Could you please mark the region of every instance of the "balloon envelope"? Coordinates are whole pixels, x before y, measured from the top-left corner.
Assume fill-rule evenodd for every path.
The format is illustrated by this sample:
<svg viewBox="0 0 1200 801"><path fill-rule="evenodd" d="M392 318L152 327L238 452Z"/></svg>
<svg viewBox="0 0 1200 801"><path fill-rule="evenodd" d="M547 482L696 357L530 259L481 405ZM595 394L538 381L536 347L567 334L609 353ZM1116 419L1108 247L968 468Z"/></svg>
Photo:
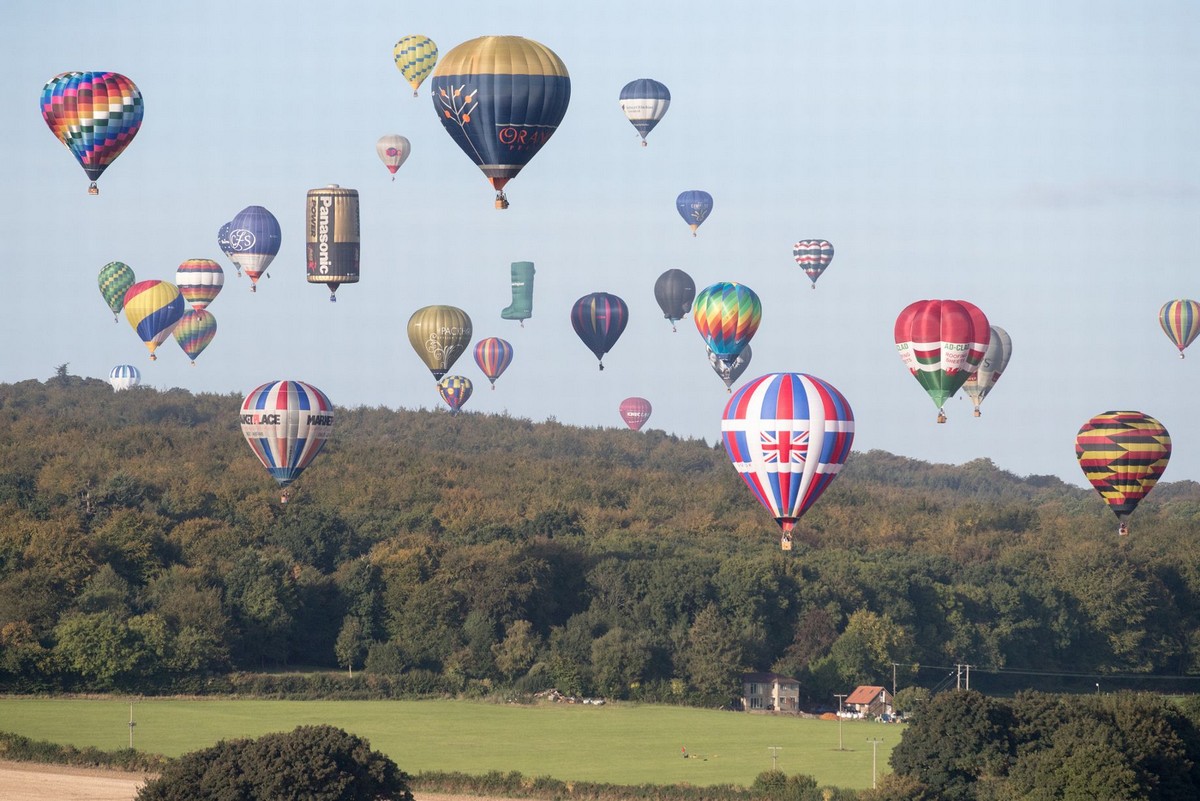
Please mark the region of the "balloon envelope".
<svg viewBox="0 0 1200 801"><path fill-rule="evenodd" d="M432 92L435 109L446 131L472 161L479 167L498 194L497 207L506 207L502 190L542 148L554 133L564 116L570 99L571 85L566 66L553 51L538 42L518 36L483 36L458 45L442 57L432 75Z"/></svg>
<svg viewBox="0 0 1200 801"><path fill-rule="evenodd" d="M511 263L511 279L512 303L500 312L502 319L523 321L532 317L532 304L535 270L533 262L523 261Z"/></svg>
<svg viewBox="0 0 1200 801"><path fill-rule="evenodd" d="M495 337L489 337L479 341L474 348L474 358L478 367L489 380L494 389L495 380L505 371L511 362L513 355L513 349L511 344L505 340Z"/></svg>
<svg viewBox="0 0 1200 801"><path fill-rule="evenodd" d="M619 97L619 104L627 118L637 131L645 145L646 137L662 119L670 106L671 98L668 88L664 84L652 79L644 78L631 81L622 88Z"/></svg>
<svg viewBox="0 0 1200 801"><path fill-rule="evenodd" d="M990 326L985 315L973 304L960 300L921 300L911 304L901 311L894 326L894 338L898 352L904 364L929 395L939 410L938 422L944 422L943 404L959 389L982 360L990 341Z"/></svg>
<svg viewBox="0 0 1200 801"><path fill-rule="evenodd" d="M114 366L109 374L108 380L114 391L121 391L133 388L139 385L141 380L141 375L139 370L135 366L127 364L123 364Z"/></svg>
<svg viewBox="0 0 1200 801"><path fill-rule="evenodd" d="M270 211L260 206L248 206L241 211L231 220L228 235L229 246L232 252L230 257L234 262L251 280L253 290L259 278L268 267L280 249L281 241L281 231L278 221Z"/></svg>
<svg viewBox="0 0 1200 801"><path fill-rule="evenodd" d="M235 252L230 241L229 236L232 226L232 221L225 223L219 228L217 236L217 242L219 247L226 257L230 259L234 264L238 276L240 277L241 273L240 265L232 258Z"/></svg>
<svg viewBox="0 0 1200 801"><path fill-rule="evenodd" d="M448 375L438 381L437 387L440 395L451 409L452 414L456 414L470 397L473 391L473 385L469 378L456 375Z"/></svg>
<svg viewBox="0 0 1200 801"><path fill-rule="evenodd" d="M98 286L103 298L113 313L115 321L124 306L124 297L127 291L136 281L134 271L127 265L122 262L117 261L107 264L101 268L98 277Z"/></svg>
<svg viewBox="0 0 1200 801"><path fill-rule="evenodd" d="M148 280L136 283L127 291L124 300L124 312L129 323L148 348L152 360L156 359L155 351L170 335L183 316L185 304L178 287L168 282L156 280Z"/></svg>
<svg viewBox="0 0 1200 801"><path fill-rule="evenodd" d="M407 159L411 152L411 143L406 137L392 134L381 137L376 144L376 151L378 156L390 173L394 175Z"/></svg>
<svg viewBox="0 0 1200 801"><path fill-rule="evenodd" d="M1152 489L1165 470L1171 453L1171 439L1165 427L1156 419L1139 411L1108 411L1095 416L1082 425L1076 437L1076 456L1086 477L1116 515L1121 524L1119 533L1127 534L1127 520L1139 503Z"/></svg>
<svg viewBox="0 0 1200 801"><path fill-rule="evenodd" d="M713 206L713 198L708 192L700 190L688 190L679 194L676 201L677 211L691 229L694 236L699 226L708 218Z"/></svg>
<svg viewBox="0 0 1200 801"><path fill-rule="evenodd" d="M795 261L810 279L814 289L817 280L829 265L834 255L833 245L824 239L809 239L796 242L793 247L793 256Z"/></svg>
<svg viewBox="0 0 1200 801"><path fill-rule="evenodd" d="M327 396L314 386L295 380L277 380L261 385L248 394L241 405L240 422L243 435L259 460L282 488L288 487L304 470L323 448L332 431L334 420L334 410Z"/></svg>
<svg viewBox="0 0 1200 801"><path fill-rule="evenodd" d="M212 341L217 330L216 318L205 309L195 309L184 314L173 332L173 337L194 365L196 359Z"/></svg>
<svg viewBox="0 0 1200 801"><path fill-rule="evenodd" d="M123 152L139 131L143 117L143 101L139 89L126 77L114 72L103 71L91 72L74 71L58 74L44 85L41 98L42 115L50 130L68 147L92 182L89 193L97 194L96 182L108 166Z"/></svg>
<svg viewBox="0 0 1200 801"><path fill-rule="evenodd" d="M602 359L620 337L628 322L628 307L620 297L603 292L596 292L585 296L576 301L571 311L571 320L574 330L587 347L595 354L599 361L599 369L604 370Z"/></svg>
<svg viewBox="0 0 1200 801"><path fill-rule="evenodd" d="M747 346L760 325L762 314L761 303L756 293L748 287L734 282L719 282L703 289L694 301L693 318L698 331L708 347L727 367L731 367L738 354Z"/></svg>
<svg viewBox="0 0 1200 801"><path fill-rule="evenodd" d="M470 317L461 308L445 305L431 305L417 310L410 318L407 329L410 343L419 357L430 370L436 380L440 380L469 345L473 332Z"/></svg>
<svg viewBox="0 0 1200 801"><path fill-rule="evenodd" d="M213 301L222 289L224 281L224 271L218 263L209 259L189 259L178 266L176 274L176 281L185 301L191 304L194 309L203 310Z"/></svg>
<svg viewBox="0 0 1200 801"><path fill-rule="evenodd" d="M727 365L709 347L707 350L709 361L713 369L722 380L727 388L731 389L733 383L745 372L752 358L752 347L748 345L733 359L731 364Z"/></svg>
<svg viewBox="0 0 1200 801"><path fill-rule="evenodd" d="M726 450L736 470L759 501L778 522L783 532L782 548L790 550L792 530L797 520L812 506L838 474L849 455L854 436L854 418L849 404L837 389L821 379L801 373L773 373L759 377L744 385L730 399L723 414L722 435Z"/></svg>
<svg viewBox="0 0 1200 801"><path fill-rule="evenodd" d="M420 85L434 69L438 59L438 47L429 37L422 35L408 35L400 39L394 46L393 57L397 68L413 89L413 97L417 96Z"/></svg>
<svg viewBox="0 0 1200 801"><path fill-rule="evenodd" d="M639 431L644 426L652 412L652 407L649 401L644 398L634 396L625 399L620 403L619 412L621 417L629 428L635 431Z"/></svg>
<svg viewBox="0 0 1200 801"><path fill-rule="evenodd" d="M1164 332L1180 352L1180 358L1184 358L1184 351L1200 334L1200 304L1193 300L1185 299L1168 301L1160 310L1159 315L1160 324Z"/></svg>
<svg viewBox="0 0 1200 801"><path fill-rule="evenodd" d="M661 274L655 283L654 292L656 300L663 312L665 318L672 323L672 329L675 330L674 323L684 318L691 309L696 292L694 280L684 271L677 269L670 269Z"/></svg>
<svg viewBox="0 0 1200 801"><path fill-rule="evenodd" d="M1006 368L1010 359L1012 350L1011 338L1004 329L991 325L989 342L983 358L976 371L972 372L963 384L963 391L974 401L974 416L980 416L979 406L990 392Z"/></svg>

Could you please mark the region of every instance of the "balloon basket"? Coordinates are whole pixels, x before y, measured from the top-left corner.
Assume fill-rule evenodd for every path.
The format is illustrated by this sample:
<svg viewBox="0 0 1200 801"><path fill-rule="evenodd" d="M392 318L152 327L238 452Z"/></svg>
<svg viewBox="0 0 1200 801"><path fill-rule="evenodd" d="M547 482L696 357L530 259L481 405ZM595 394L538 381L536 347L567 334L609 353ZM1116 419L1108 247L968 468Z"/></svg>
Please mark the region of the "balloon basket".
<svg viewBox="0 0 1200 801"><path fill-rule="evenodd" d="M939 412L937 419L937 424L945 424L947 421L947 417L943 412Z"/></svg>
<svg viewBox="0 0 1200 801"><path fill-rule="evenodd" d="M88 195L96 196L99 195L99 190L96 182L92 182L89 186L87 191Z"/></svg>
<svg viewBox="0 0 1200 801"><path fill-rule="evenodd" d="M793 548L793 540L791 532L782 533L780 543L782 551L791 551Z"/></svg>
<svg viewBox="0 0 1200 801"><path fill-rule="evenodd" d="M976 407L973 412L973 416L977 418L981 417L981 413L980 408Z"/></svg>

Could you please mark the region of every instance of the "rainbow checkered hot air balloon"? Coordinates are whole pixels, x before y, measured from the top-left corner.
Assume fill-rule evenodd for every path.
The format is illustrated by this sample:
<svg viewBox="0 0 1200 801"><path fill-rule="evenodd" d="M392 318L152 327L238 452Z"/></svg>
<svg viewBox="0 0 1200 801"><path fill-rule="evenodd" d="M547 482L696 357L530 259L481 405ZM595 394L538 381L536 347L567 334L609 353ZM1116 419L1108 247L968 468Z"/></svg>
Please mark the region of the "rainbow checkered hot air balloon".
<svg viewBox="0 0 1200 801"><path fill-rule="evenodd" d="M450 408L452 415L456 415L471 396L473 389L473 383L466 377L455 375L445 376L437 382L437 388L440 395Z"/></svg>
<svg viewBox="0 0 1200 801"><path fill-rule="evenodd" d="M854 436L854 418L849 404L837 389L824 380L802 373L772 373L757 378L742 386L730 399L725 409L721 426L724 446L736 470L758 500L778 522L782 531L781 548L791 550L794 524L817 500L836 477L849 455Z"/></svg>
<svg viewBox="0 0 1200 801"><path fill-rule="evenodd" d="M1139 503L1153 488L1165 470L1171 454L1171 438L1165 427L1155 418L1138 411L1108 411L1092 417L1078 431L1075 446L1077 459L1086 477L1118 518L1120 536L1128 535L1128 519Z"/></svg>
<svg viewBox="0 0 1200 801"><path fill-rule="evenodd" d="M973 304L960 300L921 300L911 304L901 311L895 323L894 337L897 350L904 364L929 395L938 409L938 423L945 423L946 417L943 408L945 401L954 395L981 363L990 341L990 326L985 315Z"/></svg>
<svg viewBox="0 0 1200 801"><path fill-rule="evenodd" d="M168 281L148 280L136 283L127 291L124 300L124 312L129 323L148 348L151 360L156 360L155 349L171 335L184 313L185 303L178 287Z"/></svg>
<svg viewBox="0 0 1200 801"><path fill-rule="evenodd" d="M1164 332L1177 348L1181 359L1185 356L1184 351L1200 334L1200 304L1193 300L1185 299L1179 299L1166 302L1159 311L1159 321Z"/></svg>
<svg viewBox="0 0 1200 801"><path fill-rule="evenodd" d="M109 71L72 71L59 74L44 85L41 97L41 109L44 120L52 132L70 150L91 180L88 194L98 194L97 181L105 170L124 150L139 131L143 116L143 101L139 89L125 76Z"/></svg>
<svg viewBox="0 0 1200 801"><path fill-rule="evenodd" d="M578 336L595 355L599 361L599 369L604 370L602 359L620 337L628 322L628 307L620 297L604 292L596 292L585 296L576 301L571 312L571 322Z"/></svg>
<svg viewBox="0 0 1200 801"><path fill-rule="evenodd" d="M738 356L749 343L760 325L762 316L762 307L758 295L748 287L735 282L719 282L706 288L697 295L693 304L692 315L696 327L709 349L728 370L732 368Z"/></svg>
<svg viewBox="0 0 1200 801"><path fill-rule="evenodd" d="M113 314L115 323L124 306L124 295L136 280L134 272L128 265L118 261L113 261L101 268L98 278L98 286L103 298Z"/></svg>
<svg viewBox="0 0 1200 801"><path fill-rule="evenodd" d="M221 291L224 281L224 270L216 261L208 259L189 259L180 264L176 272L176 282L185 300L196 310L203 310L212 302Z"/></svg>
<svg viewBox="0 0 1200 801"><path fill-rule="evenodd" d="M802 268L811 281L811 288L815 289L816 281L830 264L834 254L833 244L824 239L809 239L796 242L793 247L793 257L797 265Z"/></svg>
<svg viewBox="0 0 1200 801"><path fill-rule="evenodd" d="M413 97L417 97L419 86L433 70L438 60L438 48L431 38L421 35L408 35L400 39L394 46L393 53L395 65L413 89Z"/></svg>
<svg viewBox="0 0 1200 801"><path fill-rule="evenodd" d="M176 341L194 365L196 359L212 341L217 331L217 324L214 316L205 309L195 309L185 313L174 330L173 335Z"/></svg>
<svg viewBox="0 0 1200 801"><path fill-rule="evenodd" d="M287 503L290 486L320 452L331 434L334 422L334 410L327 396L313 385L293 380L277 380L261 385L248 394L241 405L240 422L242 433L257 457L282 489L281 502Z"/></svg>
<svg viewBox="0 0 1200 801"><path fill-rule="evenodd" d="M511 344L505 340L497 337L489 337L479 341L474 348L474 358L478 367L490 381L493 391L495 387L495 380L507 369L513 357L513 349Z"/></svg>

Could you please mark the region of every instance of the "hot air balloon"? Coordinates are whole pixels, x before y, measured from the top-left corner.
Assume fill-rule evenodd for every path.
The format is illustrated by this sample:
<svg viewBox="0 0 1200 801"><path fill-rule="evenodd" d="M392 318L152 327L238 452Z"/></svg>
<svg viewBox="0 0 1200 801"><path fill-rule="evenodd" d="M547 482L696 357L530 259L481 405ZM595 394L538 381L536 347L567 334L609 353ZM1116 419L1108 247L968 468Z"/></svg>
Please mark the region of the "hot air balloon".
<svg viewBox="0 0 1200 801"><path fill-rule="evenodd" d="M731 391L732 384L744 373L752 358L752 349L748 344L734 359L731 365L727 366L711 349L707 348L708 356L711 366L727 387L727 391Z"/></svg>
<svg viewBox="0 0 1200 801"><path fill-rule="evenodd" d="M135 282L135 273L128 265L118 261L107 263L101 268L98 278L99 289L107 305L113 313L115 323L124 306L124 295Z"/></svg>
<svg viewBox="0 0 1200 801"><path fill-rule="evenodd" d="M394 182L396 172L403 164L411 153L411 143L406 137L392 134L383 136L377 141L376 148L377 155L392 175L392 179Z"/></svg>
<svg viewBox="0 0 1200 801"><path fill-rule="evenodd" d="M1076 438L1076 455L1085 476L1117 516L1119 523L1118 533L1122 536L1129 534L1128 519L1139 503L1152 489L1165 470L1171 453L1171 439L1165 427L1156 419L1138 411L1108 411L1093 417L1082 426Z"/></svg>
<svg viewBox="0 0 1200 801"><path fill-rule="evenodd" d="M585 296L576 301L571 311L571 322L578 336L595 355L599 361L599 370L605 369L601 359L614 345L624 330L628 321L628 307L620 297L603 292L596 292Z"/></svg>
<svg viewBox="0 0 1200 801"><path fill-rule="evenodd" d="M648 420L652 412L652 407L649 401L644 398L634 396L625 399L620 403L619 410L620 416L631 430L638 431L643 427Z"/></svg>
<svg viewBox="0 0 1200 801"><path fill-rule="evenodd" d="M897 318L894 329L894 339L902 361L930 396L938 409L938 423L945 423L946 417L943 408L945 401L954 395L981 362L990 340L990 327L985 315L973 304L960 300L921 300L908 305Z"/></svg>
<svg viewBox="0 0 1200 801"><path fill-rule="evenodd" d="M533 262L524 261L511 263L511 277L512 303L501 311L501 318L507 320L518 320L522 328L524 319L529 319L532 315L532 302L535 270Z"/></svg>
<svg viewBox="0 0 1200 801"><path fill-rule="evenodd" d="M849 455L854 435L854 418L848 402L832 385L811 375L796 373L772 373L757 378L743 386L730 399L725 409L722 424L723 441L734 467L762 505L767 508L782 528L781 548L790 551L794 524L816 501L837 475Z"/></svg>
<svg viewBox="0 0 1200 801"><path fill-rule="evenodd" d="M214 300L221 290L224 280L224 271L218 263L209 259L190 259L180 264L176 273L176 283L185 299L195 310L203 310Z"/></svg>
<svg viewBox="0 0 1200 801"><path fill-rule="evenodd" d="M762 309L760 299L749 287L733 282L719 282L702 290L696 299L693 310L693 321L709 349L725 367L731 369L738 355L746 347L757 330L761 321Z"/></svg>
<svg viewBox="0 0 1200 801"><path fill-rule="evenodd" d="M330 292L330 301L336 301L336 291L342 284L359 282L360 269L360 239L359 196L357 191L332 184L323 188L309 190L307 195L306 254L306 273L308 283L327 285Z"/></svg>
<svg viewBox="0 0 1200 801"><path fill-rule="evenodd" d="M670 269L661 274L655 284L654 291L655 297L666 318L672 325L672 332L676 331L675 323L685 317L691 309L696 291L694 282L690 275L680 269Z"/></svg>
<svg viewBox="0 0 1200 801"><path fill-rule="evenodd" d="M1161 327L1171 341L1175 344L1179 351L1180 359L1184 358L1184 351L1200 334L1200 304L1193 300L1183 299L1169 301L1163 305L1159 313L1159 319Z"/></svg>
<svg viewBox="0 0 1200 801"><path fill-rule="evenodd" d="M682 192L677 198L676 204L679 214L690 227L694 237L699 226L708 218L713 206L713 198L709 193L701 190L690 190Z"/></svg>
<svg viewBox="0 0 1200 801"><path fill-rule="evenodd" d="M241 267L233 257L235 252L230 241L229 236L232 226L232 222L225 222L219 229L217 237L218 246L225 255L234 264L237 276L241 278Z"/></svg>
<svg viewBox="0 0 1200 801"><path fill-rule="evenodd" d="M104 171L124 150L137 134L143 118L143 102L141 94L131 80L117 73L105 71L89 72L73 71L59 74L44 85L41 98L42 115L50 129L71 151L91 180L88 193L94 195L100 193L96 182Z"/></svg>
<svg viewBox="0 0 1200 801"><path fill-rule="evenodd" d="M976 371L972 372L962 386L963 390L974 402L973 416L977 417L981 416L980 405L999 379L1006 368L1010 358L1012 346L1010 337L1005 330L995 326L990 326L990 340L981 363Z"/></svg>
<svg viewBox="0 0 1200 801"><path fill-rule="evenodd" d="M450 375L442 378L438 381L437 388L443 400L450 406L452 415L456 415L470 397L473 391L473 385L469 378L456 375Z"/></svg>
<svg viewBox="0 0 1200 801"><path fill-rule="evenodd" d="M140 372L135 366L127 364L123 364L114 366L109 374L108 380L114 391L123 391L140 385L141 377Z"/></svg>
<svg viewBox="0 0 1200 801"><path fill-rule="evenodd" d="M296 380L278 380L261 385L249 393L241 405L240 418L241 430L253 451L282 489L281 502L286 503L290 492L289 486L304 470L322 449L331 434L334 422L334 410L327 396L314 386Z"/></svg>
<svg viewBox="0 0 1200 801"><path fill-rule="evenodd" d="M417 97L419 86L433 70L438 60L438 47L429 37L421 35L410 35L402 38L394 45L393 54L396 67L410 84L413 90L413 97Z"/></svg>
<svg viewBox="0 0 1200 801"><path fill-rule="evenodd" d="M215 317L205 309L195 309L184 314L172 333L176 341L194 365L196 359L211 342L215 335L217 328Z"/></svg>
<svg viewBox="0 0 1200 801"><path fill-rule="evenodd" d="M815 289L816 282L832 260L834 253L833 245L824 239L809 239L796 242L793 247L793 256L795 261L804 271L811 281L811 288Z"/></svg>
<svg viewBox="0 0 1200 801"><path fill-rule="evenodd" d="M479 368L489 380L494 391L495 381L505 370L511 362L513 355L513 349L511 344L505 340L495 337L489 337L479 341L474 348L474 358Z"/></svg>
<svg viewBox="0 0 1200 801"><path fill-rule="evenodd" d="M430 370L436 380L440 380L469 345L472 337L472 325L470 317L461 308L445 305L431 305L417 310L410 318L407 328L409 340L416 353Z"/></svg>
<svg viewBox="0 0 1200 801"><path fill-rule="evenodd" d="M661 120L669 108L671 99L669 90L665 85L653 79L645 78L631 81L622 88L619 98L620 107L641 138L642 147L647 145L646 137Z"/></svg>
<svg viewBox="0 0 1200 801"><path fill-rule="evenodd" d="M479 167L496 191L496 209L508 208L504 188L538 152L555 132L565 113L570 99L570 79L565 65L553 51L538 42L516 36L485 36L460 44L444 56L433 71L432 92L435 109L445 129L464 152Z"/></svg>
<svg viewBox="0 0 1200 801"><path fill-rule="evenodd" d="M278 221L270 211L260 206L248 206L238 213L230 223L228 238L232 253L230 257L252 281L251 291L256 291L256 285L259 278L266 270L280 249L281 239L281 231Z"/></svg>
<svg viewBox="0 0 1200 801"><path fill-rule="evenodd" d="M124 300L124 312L131 326L147 346L151 360L156 360L155 349L170 336L184 313L185 304L178 287L171 283L158 280L148 280L136 283L127 291Z"/></svg>

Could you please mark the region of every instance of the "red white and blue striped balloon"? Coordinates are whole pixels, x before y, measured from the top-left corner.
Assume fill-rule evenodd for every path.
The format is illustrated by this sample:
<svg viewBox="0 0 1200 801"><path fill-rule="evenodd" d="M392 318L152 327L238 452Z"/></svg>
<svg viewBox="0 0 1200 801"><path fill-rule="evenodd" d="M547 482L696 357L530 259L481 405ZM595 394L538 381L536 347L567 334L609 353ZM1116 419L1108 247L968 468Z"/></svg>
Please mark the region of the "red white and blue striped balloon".
<svg viewBox="0 0 1200 801"><path fill-rule="evenodd" d="M791 532L797 520L812 506L838 474L850 452L854 434L854 418L849 404L840 392L824 380L802 373L771 373L752 380L733 394L725 409L722 424L723 441L735 468L762 505L766 507L782 528L784 549L791 548Z"/></svg>
<svg viewBox="0 0 1200 801"><path fill-rule="evenodd" d="M203 310L213 301L222 289L224 281L224 270L218 263L209 259L190 259L181 263L177 269L175 282L187 302L196 310Z"/></svg>
<svg viewBox="0 0 1200 801"><path fill-rule="evenodd" d="M251 448L275 480L284 488L297 478L323 448L332 431L334 416L332 404L322 391L304 382L292 380L278 380L261 385L247 395L241 407L241 429Z"/></svg>

